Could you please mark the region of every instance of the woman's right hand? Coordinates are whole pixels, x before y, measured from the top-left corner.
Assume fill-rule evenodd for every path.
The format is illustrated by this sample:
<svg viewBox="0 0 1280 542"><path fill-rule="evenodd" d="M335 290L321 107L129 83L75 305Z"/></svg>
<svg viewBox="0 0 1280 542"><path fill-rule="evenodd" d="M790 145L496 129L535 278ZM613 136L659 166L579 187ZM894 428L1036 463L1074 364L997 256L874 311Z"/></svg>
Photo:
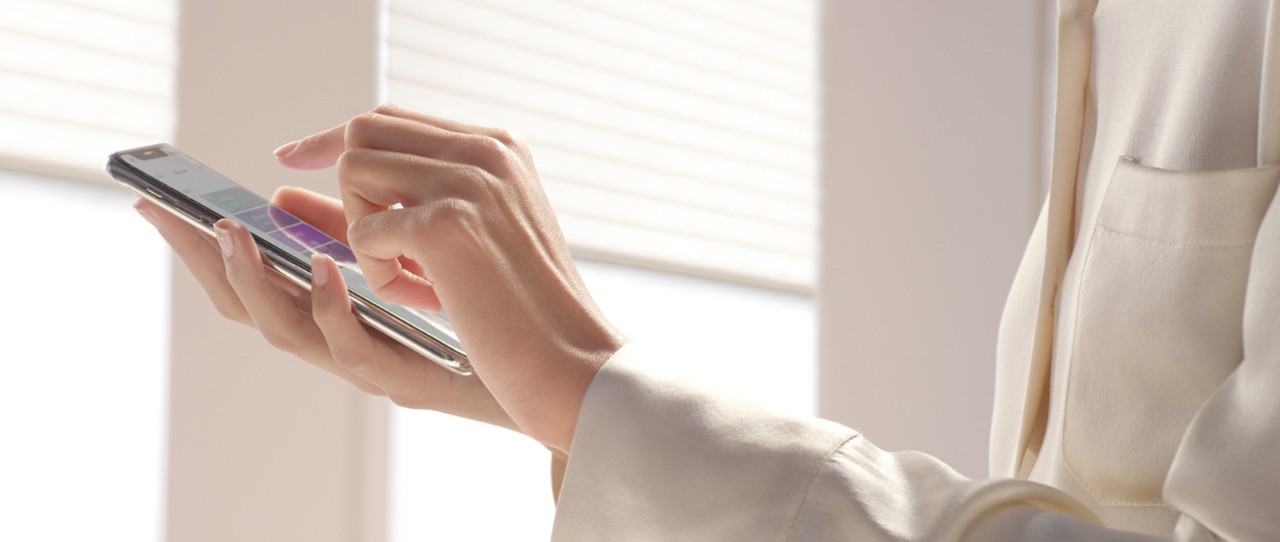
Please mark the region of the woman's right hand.
<svg viewBox="0 0 1280 542"><path fill-rule="evenodd" d="M479 378L457 376L381 334L369 330L354 317L344 281L335 262L326 256L313 258L313 285L310 293L263 267L262 257L247 228L226 219L216 224L217 240L143 198L134 205L140 214L155 226L197 280L222 316L258 330L272 346L293 354L348 381L367 393L387 396L399 406L431 409L520 431ZM303 189L285 187L276 192L273 203L346 243L347 224L340 201ZM370 370L356 374L343 367L358 359Z"/></svg>

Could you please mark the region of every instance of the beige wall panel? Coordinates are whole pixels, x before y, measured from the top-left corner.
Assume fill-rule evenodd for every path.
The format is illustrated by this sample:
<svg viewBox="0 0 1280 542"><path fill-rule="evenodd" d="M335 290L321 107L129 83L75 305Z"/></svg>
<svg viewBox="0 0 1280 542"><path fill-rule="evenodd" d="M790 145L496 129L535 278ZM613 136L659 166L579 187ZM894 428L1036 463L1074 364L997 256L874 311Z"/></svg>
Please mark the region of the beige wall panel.
<svg viewBox="0 0 1280 542"><path fill-rule="evenodd" d="M826 1L823 20L824 86L822 261L820 268L819 413L858 429L885 449L919 449L936 455L969 475L985 475L997 324L1005 297L1039 204L1042 145L1043 13L1051 2L963 1Z"/></svg>
<svg viewBox="0 0 1280 542"><path fill-rule="evenodd" d="M256 332L220 319L187 271L176 261L173 294L171 435L167 533L172 541L282 540L341 541L382 539L385 492L385 403L365 398L340 380L267 346ZM275 163L271 150L289 140L333 125L378 103L378 3L373 1L327 0L181 0L176 146L265 196L282 183L334 191L331 175L290 173Z"/></svg>

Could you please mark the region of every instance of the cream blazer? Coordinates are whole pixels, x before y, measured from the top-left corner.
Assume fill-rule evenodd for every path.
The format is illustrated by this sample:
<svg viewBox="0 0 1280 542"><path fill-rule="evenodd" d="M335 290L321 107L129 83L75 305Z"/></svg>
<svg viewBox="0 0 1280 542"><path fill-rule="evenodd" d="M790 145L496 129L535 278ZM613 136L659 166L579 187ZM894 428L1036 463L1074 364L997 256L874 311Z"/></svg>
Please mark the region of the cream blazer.
<svg viewBox="0 0 1280 542"><path fill-rule="evenodd" d="M585 399L557 507L553 540L875 540L1280 540L1280 204L1272 205L1280 178L1280 0L1101 0L1060 1L1058 76L1051 189L1016 277L1000 327L990 479L967 479L926 453L882 451L853 430L824 420L791 418L706 392L686 382L647 371L643 346L627 345L596 376Z"/></svg>

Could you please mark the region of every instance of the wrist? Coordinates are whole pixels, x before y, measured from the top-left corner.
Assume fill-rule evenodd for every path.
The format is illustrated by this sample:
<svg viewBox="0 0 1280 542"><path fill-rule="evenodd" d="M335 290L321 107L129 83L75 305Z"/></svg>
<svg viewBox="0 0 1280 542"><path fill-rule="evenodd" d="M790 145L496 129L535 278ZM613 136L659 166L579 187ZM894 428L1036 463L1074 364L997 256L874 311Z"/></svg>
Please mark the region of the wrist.
<svg viewBox="0 0 1280 542"><path fill-rule="evenodd" d="M575 346L562 350L562 356L543 371L539 371L544 377L534 391L542 397L540 415L535 416L538 423L529 428L533 437L552 449L564 454L570 452L579 416L587 393L595 377L612 356L626 343L626 339L610 328L609 333L602 335L598 343L590 346Z"/></svg>

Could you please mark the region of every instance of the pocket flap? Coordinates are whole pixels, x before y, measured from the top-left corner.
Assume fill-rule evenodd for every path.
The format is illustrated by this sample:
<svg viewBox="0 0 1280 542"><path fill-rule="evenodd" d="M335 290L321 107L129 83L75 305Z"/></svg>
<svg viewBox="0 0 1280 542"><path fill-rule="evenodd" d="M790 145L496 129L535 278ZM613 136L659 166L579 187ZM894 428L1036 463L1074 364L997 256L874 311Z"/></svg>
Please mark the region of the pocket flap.
<svg viewBox="0 0 1280 542"><path fill-rule="evenodd" d="M1098 224L1118 232L1154 241L1191 245L1215 246L1252 243L1280 179L1280 165L1259 168L1188 172L1168 170L1142 165L1132 158L1122 157L1112 178L1105 203L1099 213Z"/></svg>

